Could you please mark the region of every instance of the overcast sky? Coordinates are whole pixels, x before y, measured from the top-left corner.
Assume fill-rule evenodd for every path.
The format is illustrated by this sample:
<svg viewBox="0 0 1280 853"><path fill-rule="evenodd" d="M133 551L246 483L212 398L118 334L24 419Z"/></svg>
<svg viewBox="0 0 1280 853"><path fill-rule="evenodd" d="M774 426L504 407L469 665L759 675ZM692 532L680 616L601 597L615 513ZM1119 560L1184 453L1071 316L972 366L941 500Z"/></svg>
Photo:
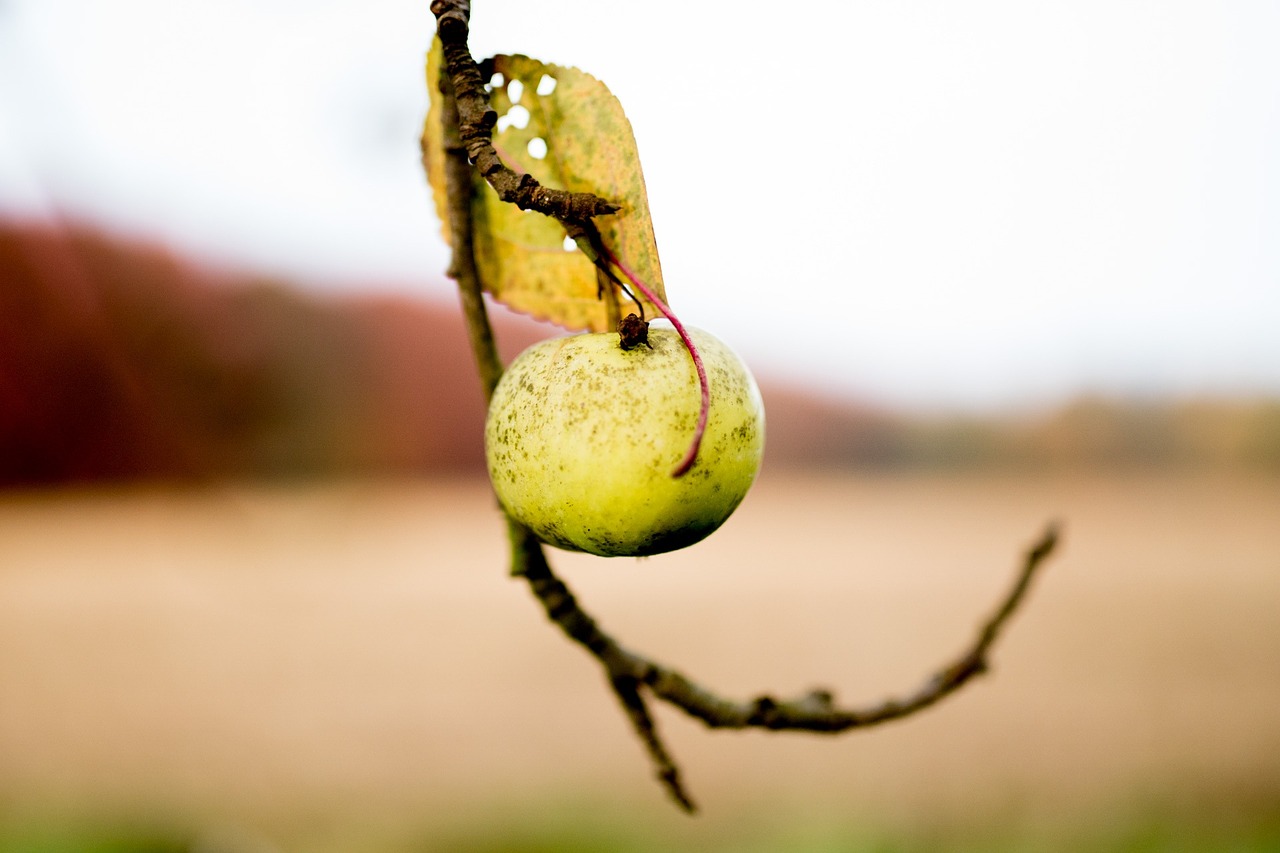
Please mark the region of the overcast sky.
<svg viewBox="0 0 1280 853"><path fill-rule="evenodd" d="M643 160L668 293L681 318L729 341L759 369L893 404L972 408L1047 403L1084 390L1127 395L1280 391L1280 2L1130 2L1115 0L807 3L788 13L772 2L665 4L556 0L475 0L474 53L519 52L587 70L607 82L629 112ZM426 103L421 64L433 25L426 0L116 0L0 0L0 212L71 214L126 231L157 235L204 256L344 289L366 281L449 300L445 254L418 159L417 134Z"/></svg>

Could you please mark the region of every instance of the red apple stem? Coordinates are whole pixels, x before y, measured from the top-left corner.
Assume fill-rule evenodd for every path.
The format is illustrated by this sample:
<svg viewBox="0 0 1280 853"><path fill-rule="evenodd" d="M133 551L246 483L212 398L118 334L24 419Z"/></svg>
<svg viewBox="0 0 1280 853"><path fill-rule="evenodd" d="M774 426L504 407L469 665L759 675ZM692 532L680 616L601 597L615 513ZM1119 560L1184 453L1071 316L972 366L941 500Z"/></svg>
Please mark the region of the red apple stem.
<svg viewBox="0 0 1280 853"><path fill-rule="evenodd" d="M684 326L662 299L633 272L606 246L601 243L606 257L631 283L673 326L686 348L693 362L698 378L701 397L699 416L691 444L683 459L672 472L672 477L677 478L687 473L695 464L709 419L710 397L709 382L701 355Z"/></svg>

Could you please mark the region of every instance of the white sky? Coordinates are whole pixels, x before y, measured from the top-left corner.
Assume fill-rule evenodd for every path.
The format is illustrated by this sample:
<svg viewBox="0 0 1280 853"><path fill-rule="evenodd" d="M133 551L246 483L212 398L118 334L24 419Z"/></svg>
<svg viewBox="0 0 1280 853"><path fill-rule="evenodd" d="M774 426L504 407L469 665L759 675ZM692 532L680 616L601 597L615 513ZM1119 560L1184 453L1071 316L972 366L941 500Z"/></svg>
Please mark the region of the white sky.
<svg viewBox="0 0 1280 853"><path fill-rule="evenodd" d="M781 13L775 3L677 3L678 25L662 20L662 4L559 0L475 0L472 47L478 57L502 50L582 67L608 83L628 111L641 150L669 296L679 315L733 343L761 373L783 374L882 402L928 407L1027 405L1086 391L1148 395L1280 391L1280 3L1235 1L1021 0L815 2ZM426 0L0 0L0 212L59 211L124 230L160 235L189 250L336 288L369 281L452 299L442 272L446 257L418 161L417 132L426 103L421 66L433 25Z"/></svg>

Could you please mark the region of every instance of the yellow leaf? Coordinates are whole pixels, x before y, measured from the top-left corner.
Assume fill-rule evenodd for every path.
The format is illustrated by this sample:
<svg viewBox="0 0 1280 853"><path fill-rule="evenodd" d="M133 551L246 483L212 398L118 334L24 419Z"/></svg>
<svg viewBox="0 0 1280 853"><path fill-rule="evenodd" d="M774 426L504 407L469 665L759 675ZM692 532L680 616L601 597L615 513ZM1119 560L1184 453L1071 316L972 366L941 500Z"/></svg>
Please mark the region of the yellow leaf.
<svg viewBox="0 0 1280 853"><path fill-rule="evenodd" d="M631 128L619 102L601 81L577 69L547 64L527 57L501 55L494 58L489 101L499 117L492 141L506 166L531 175L547 187L594 194L620 206L620 212L594 219L605 246L665 301L665 294L638 154ZM502 202L482 178L477 175L472 209L476 262L484 289L508 307L569 329L603 331L609 327L605 305L599 294L595 264L570 240L557 220ZM424 134L424 155L438 211L447 220L443 180L444 157L437 81L441 62L439 48L434 46L428 58L428 81L432 102ZM626 296L619 295L623 315L634 308ZM655 306L645 303L643 313L649 318L659 316Z"/></svg>
<svg viewBox="0 0 1280 853"><path fill-rule="evenodd" d="M426 82L429 95L429 107L422 134L422 155L438 218L441 223L441 231L446 243L451 243L445 176L445 156L443 136L443 98L439 85L443 59L442 47L439 38L435 37L428 53L426 65Z"/></svg>

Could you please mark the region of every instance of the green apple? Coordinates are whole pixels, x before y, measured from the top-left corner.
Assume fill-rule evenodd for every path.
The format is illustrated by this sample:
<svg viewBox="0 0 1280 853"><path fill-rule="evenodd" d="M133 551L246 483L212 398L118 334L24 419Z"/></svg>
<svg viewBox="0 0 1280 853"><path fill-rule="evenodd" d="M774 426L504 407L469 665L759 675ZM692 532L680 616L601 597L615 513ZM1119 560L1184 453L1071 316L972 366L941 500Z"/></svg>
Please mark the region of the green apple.
<svg viewBox="0 0 1280 853"><path fill-rule="evenodd" d="M666 552L697 543L719 527L743 500L761 465L764 442L764 411L758 388L746 365L725 344L706 332L691 328L690 335L700 353L709 380L710 405L705 433L694 465L682 476L672 476L692 442L700 412L701 391L691 355L673 329L650 329L649 344L622 349L617 333L583 334L544 341L528 348L510 365L493 394L485 426L486 459L493 486L503 509L549 545L604 556L641 556Z"/></svg>

